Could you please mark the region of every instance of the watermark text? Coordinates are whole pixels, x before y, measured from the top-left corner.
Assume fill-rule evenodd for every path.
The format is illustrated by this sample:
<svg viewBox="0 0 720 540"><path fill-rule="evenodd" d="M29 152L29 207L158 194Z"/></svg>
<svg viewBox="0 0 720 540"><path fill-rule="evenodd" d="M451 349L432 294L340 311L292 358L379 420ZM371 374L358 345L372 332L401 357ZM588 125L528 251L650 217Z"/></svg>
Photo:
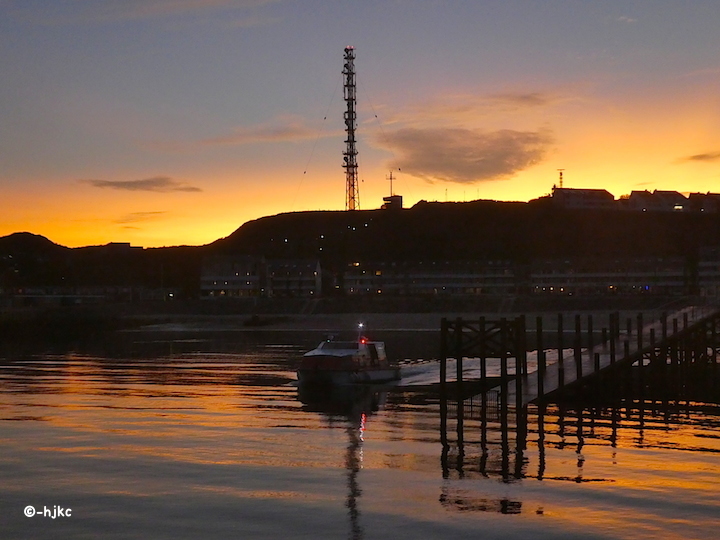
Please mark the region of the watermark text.
<svg viewBox="0 0 720 540"><path fill-rule="evenodd" d="M50 507L46 506L36 508L31 505L29 505L24 508L24 515L27 517L48 517L52 519L68 517L72 517L72 509L63 507L58 505L54 505Z"/></svg>

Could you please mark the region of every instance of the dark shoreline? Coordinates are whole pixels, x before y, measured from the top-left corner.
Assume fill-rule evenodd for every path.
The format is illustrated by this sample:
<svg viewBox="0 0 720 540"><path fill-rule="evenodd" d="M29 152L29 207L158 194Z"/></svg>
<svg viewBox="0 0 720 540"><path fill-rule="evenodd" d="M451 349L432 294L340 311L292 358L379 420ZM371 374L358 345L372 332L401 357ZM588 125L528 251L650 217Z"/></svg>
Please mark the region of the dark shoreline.
<svg viewBox="0 0 720 540"><path fill-rule="evenodd" d="M619 311L622 317L634 317L641 311L647 320L658 317L662 311L671 312L685 305L704 303L704 299L692 297L639 296L569 297L521 297L460 296L390 297L368 296L310 299L280 298L212 299L201 300L24 308L0 311L0 344L7 345L40 342L61 346L91 342L112 344L124 340L139 340L143 334L164 335L171 341L191 336L210 339L214 342L244 340L290 343L301 345L313 344L333 333L338 338L353 337L359 322L365 323L366 333L374 339L385 341L396 359L431 358L438 355L440 321L444 317L474 319L483 316L489 319L510 318L523 314L527 317L528 344L531 349L534 343L535 317L543 317L545 347L553 347L557 340L557 313L563 313L565 317L594 315L597 339L609 313ZM569 319L565 332L570 333Z"/></svg>

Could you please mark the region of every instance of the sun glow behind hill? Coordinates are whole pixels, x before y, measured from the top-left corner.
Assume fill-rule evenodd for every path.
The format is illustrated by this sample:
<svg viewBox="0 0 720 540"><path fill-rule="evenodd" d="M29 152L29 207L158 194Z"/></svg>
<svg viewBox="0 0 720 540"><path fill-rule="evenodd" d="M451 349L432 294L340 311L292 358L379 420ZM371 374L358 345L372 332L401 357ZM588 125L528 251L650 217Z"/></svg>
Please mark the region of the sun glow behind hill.
<svg viewBox="0 0 720 540"><path fill-rule="evenodd" d="M716 192L720 159L717 88L720 11L717 2L697 0L692 11L672 2L577 4L569 11L565 2L522 3L472 2L450 11L437 3L409 13L400 5L334 6L317 1L327 9L307 10L286 2L184 2L151 0L145 8L80 2L49 11L33 3L5 2L0 8L0 46L6 53L0 103L7 122L0 132L0 184L4 200L0 236L26 229L68 246L128 242L146 247L213 242L250 220L283 212L344 209L342 89L339 85L343 47L352 42L357 51L360 208L378 208L389 191L388 172L394 170L394 189L410 207L418 201L529 200L549 193L563 167L566 187L606 189L618 197L635 189Z"/></svg>

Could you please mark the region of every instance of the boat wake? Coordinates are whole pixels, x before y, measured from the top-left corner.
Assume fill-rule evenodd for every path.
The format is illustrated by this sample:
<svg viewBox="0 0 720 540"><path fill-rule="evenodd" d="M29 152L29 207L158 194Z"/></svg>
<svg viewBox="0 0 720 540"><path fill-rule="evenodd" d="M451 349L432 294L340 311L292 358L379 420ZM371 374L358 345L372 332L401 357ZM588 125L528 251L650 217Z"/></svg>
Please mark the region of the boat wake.
<svg viewBox="0 0 720 540"><path fill-rule="evenodd" d="M419 360L415 361L407 360L400 362L401 372L401 379L398 385L402 387L425 386L440 383L440 362L436 360ZM464 358L463 363L463 379L479 379L481 375L480 362L479 358ZM499 358L488 358L486 372L488 377L499 377L501 373L501 362ZM457 365L456 359L447 359L447 381L456 381ZM537 372L537 351L529 351L527 355L528 373ZM546 362L549 365L557 362L558 355L556 350L545 350ZM508 374L515 375L515 359L511 357L508 361ZM567 348L564 352L564 356L573 350Z"/></svg>

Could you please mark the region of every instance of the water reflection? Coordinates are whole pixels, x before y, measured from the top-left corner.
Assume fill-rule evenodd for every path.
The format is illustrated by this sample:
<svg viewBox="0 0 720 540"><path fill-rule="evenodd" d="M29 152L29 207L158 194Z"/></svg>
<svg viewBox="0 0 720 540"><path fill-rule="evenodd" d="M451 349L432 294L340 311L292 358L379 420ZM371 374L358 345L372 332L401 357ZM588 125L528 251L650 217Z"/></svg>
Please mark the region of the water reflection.
<svg viewBox="0 0 720 540"><path fill-rule="evenodd" d="M347 474L347 496L345 504L348 510L350 525L349 539L358 540L364 538L364 530L361 524L359 502L362 492L359 482L359 473L362 468L363 456L363 441L366 419L384 405L387 399L387 392L370 385L328 386L321 387L301 385L298 389L298 398L303 404L303 409L310 412L319 412L334 421L338 416L345 421L348 440L344 463Z"/></svg>
<svg viewBox="0 0 720 540"><path fill-rule="evenodd" d="M575 530L591 531L604 538L715 538L720 524L720 506L716 496L720 478L720 407L703 401L662 402L638 399L604 407L571 403L530 407L519 416L493 396L441 402L433 391L392 391L362 387L315 392L287 384L294 378L294 351L263 346L245 350L187 351L151 358L113 358L94 355L87 351L16 358L0 363L0 425L6 438L0 453L0 507L9 518L7 537L57 538L59 529L48 527L45 535L33 536L17 502L41 504L51 491L60 503L70 504L88 518L65 523L75 528L61 537L97 537L105 530L118 530L116 537L195 538L201 526L205 538L309 538L321 531L327 537L361 539L387 536L387 530L396 538L473 538L480 529L488 538L572 538Z"/></svg>
<svg viewBox="0 0 720 540"><path fill-rule="evenodd" d="M522 513L523 501L517 498L480 496L464 487L463 480L482 478L510 485L535 480L542 482L605 483L629 485L627 473L616 472L618 447L647 451L671 449L708 454L720 454L720 436L713 432L720 424L720 406L705 403L632 401L621 406L595 407L556 405L532 405L518 412L498 405L497 397L480 394L466 399L452 399L440 404L441 417L441 448L440 459L443 479L460 481L443 483L439 500L444 507L460 511ZM654 474L679 475L685 468L682 464L652 463L657 470ZM568 468L568 461L553 459L549 474L549 454L564 453L571 449L574 453L573 472ZM596 461L603 447L610 447L610 465ZM704 484L704 478L689 478L678 480L681 485L694 488L694 484ZM644 456L633 468L649 467ZM543 514L543 508L539 505L534 513Z"/></svg>

